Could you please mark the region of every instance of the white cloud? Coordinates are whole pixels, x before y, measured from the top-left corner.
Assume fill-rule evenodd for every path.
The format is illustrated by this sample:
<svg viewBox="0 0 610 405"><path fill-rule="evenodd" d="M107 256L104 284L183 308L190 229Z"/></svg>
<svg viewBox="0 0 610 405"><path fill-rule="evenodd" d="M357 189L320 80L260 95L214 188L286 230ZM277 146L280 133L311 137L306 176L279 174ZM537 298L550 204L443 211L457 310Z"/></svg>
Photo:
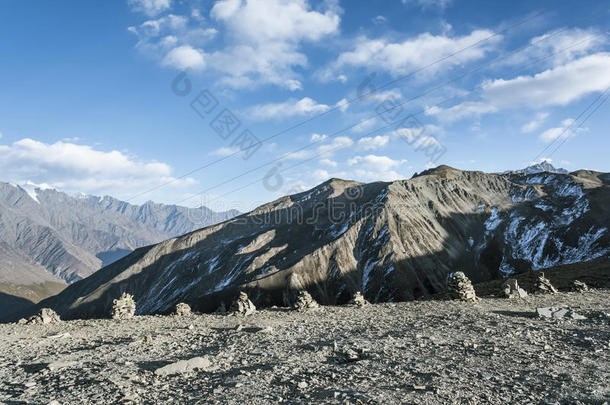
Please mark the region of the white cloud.
<svg viewBox="0 0 610 405"><path fill-rule="evenodd" d="M372 19L372 22L375 24L383 24L387 22L387 20L384 16L380 15L378 15Z"/></svg>
<svg viewBox="0 0 610 405"><path fill-rule="evenodd" d="M46 184L51 187L70 192L107 193L114 195L133 194L139 189L148 188L172 181L174 186L183 186L195 183L193 179L177 179L173 177L171 167L165 163L153 162L144 162L118 151L103 152L90 146L59 141L49 144L26 138L7 145L0 145L0 171L5 179L20 184L31 182L37 184Z"/></svg>
<svg viewBox="0 0 610 405"><path fill-rule="evenodd" d="M320 169L318 169L311 173L311 178L314 183L320 183L329 179L330 178L330 174L326 170Z"/></svg>
<svg viewBox="0 0 610 405"><path fill-rule="evenodd" d="M200 70L204 68L205 64L203 52L188 45L182 45L171 50L165 57L162 62L163 66L173 67L182 70L191 69L196 70Z"/></svg>
<svg viewBox="0 0 610 405"><path fill-rule="evenodd" d="M506 108L526 106L532 108L539 108L549 106L564 106L588 94L601 91L610 86L610 53L597 53L570 62L561 66L546 70L533 76L520 76L510 80L499 79L486 82L483 86L483 98L498 108Z"/></svg>
<svg viewBox="0 0 610 405"><path fill-rule="evenodd" d="M334 153L339 150L351 147L353 145L353 141L350 137L341 136L339 137L333 138L331 142L327 144L318 147L317 152L321 154L330 154Z"/></svg>
<svg viewBox="0 0 610 405"><path fill-rule="evenodd" d="M355 156L347 161L347 164L351 166L358 165L377 170L388 170L397 167L406 162L406 160L395 160L390 158L386 156L370 155L364 156Z"/></svg>
<svg viewBox="0 0 610 405"><path fill-rule="evenodd" d="M352 128L352 131L356 133L362 133L367 131L374 127L377 123L377 119L374 117L363 120L356 125Z"/></svg>
<svg viewBox="0 0 610 405"><path fill-rule="evenodd" d="M488 103L473 101L467 101L445 109L435 106L426 109L425 115L434 116L441 121L448 122L452 122L466 117L479 116L489 113L495 112L498 110L495 106Z"/></svg>
<svg viewBox="0 0 610 405"><path fill-rule="evenodd" d="M610 86L610 53L597 53L567 63L561 66L548 69L532 76L528 75L522 76L512 79L502 79L490 80L483 83L482 99L478 101L467 101L447 109L432 107L426 110L426 114L436 116L439 120L452 121L468 117L478 117L484 114L492 113L507 109L524 107L534 109L538 109L553 106L565 106L589 94L603 91Z"/></svg>
<svg viewBox="0 0 610 405"><path fill-rule="evenodd" d="M416 3L421 7L425 9L430 8L438 8L443 9L449 6L453 1L454 0L401 0L403 4Z"/></svg>
<svg viewBox="0 0 610 405"><path fill-rule="evenodd" d="M337 168L338 164L336 161L329 159L322 159L318 162L322 165L335 168L336 166Z"/></svg>
<svg viewBox="0 0 610 405"><path fill-rule="evenodd" d="M379 181L377 180L388 181L395 180L404 177L394 170L394 169L407 162L404 160L395 160L385 156L380 156L371 154L364 156L356 156L348 160L348 166L356 166L354 172L361 180L366 180Z"/></svg>
<svg viewBox="0 0 610 405"><path fill-rule="evenodd" d="M276 118L288 118L298 116L304 116L319 113L323 113L331 108L327 105L318 103L314 100L308 97L297 100L292 99L281 103L274 103L259 105L251 107L247 110L247 114L253 118L261 120Z"/></svg>
<svg viewBox="0 0 610 405"><path fill-rule="evenodd" d="M210 19L206 20L198 13L182 16L169 15L155 20L147 21L138 26L129 27L139 38L137 48L160 59L163 65L180 69L190 64L192 68L213 70L220 74L220 82L236 88L255 87L264 84L271 84L292 90L302 89L300 74L295 70L307 67L308 59L301 49L304 44L315 43L338 32L341 10L329 1L324 3L326 8L319 7L312 11L308 0L220 0L215 3L210 12ZM162 0L134 1L139 6L143 4L153 5ZM223 36L213 47L208 41L219 34Z"/></svg>
<svg viewBox="0 0 610 405"><path fill-rule="evenodd" d="M379 135L381 136L369 137L364 137L358 140L358 146L365 150L371 150L380 149L384 147L388 144L390 136L386 135Z"/></svg>
<svg viewBox="0 0 610 405"><path fill-rule="evenodd" d="M329 159L332 155L340 150L351 147L354 143L352 139L344 136L333 138L330 142L320 145L314 149L309 148L289 153L283 159L296 160L305 160L320 156L323 159ZM325 138L325 135L321 136Z"/></svg>
<svg viewBox="0 0 610 405"><path fill-rule="evenodd" d="M572 137L578 133L588 130L585 128L578 128L574 119L569 118L562 121L559 127L552 128L548 129L541 134L540 137L541 140L546 143L550 143L558 139L564 139Z"/></svg>
<svg viewBox="0 0 610 405"><path fill-rule="evenodd" d="M335 105L335 108L337 108L342 112L348 111L347 110L348 108L350 103L349 102L346 98L342 98L342 99L338 101Z"/></svg>
<svg viewBox="0 0 610 405"><path fill-rule="evenodd" d="M317 42L328 36L338 32L340 18L336 7L328 7L324 12L311 10L308 0L250 0L246 2L239 0L220 0L214 5L210 13L212 18L227 28L229 37L234 44L211 54L211 66L229 76L223 81L236 87L253 86L263 83L270 83L293 90L301 88L300 78L293 68L307 66L307 57L300 51L301 43Z"/></svg>
<svg viewBox="0 0 610 405"><path fill-rule="evenodd" d="M209 153L209 155L216 156L228 156L240 152L240 149L236 147L222 147L220 148L215 150Z"/></svg>
<svg viewBox="0 0 610 405"><path fill-rule="evenodd" d="M501 39L500 35L483 41L494 34L487 30L475 30L468 35L457 37L450 37L443 35L433 35L429 33L425 33L413 38L400 42L391 42L386 39L370 39L366 37L356 38L352 51L341 53L337 59L325 73L321 74L322 78L331 76L330 72L339 70L346 67L365 67L370 69L387 71L396 76L405 74L417 69L426 67L426 74L431 76L443 69L447 69L480 59L490 52ZM440 63L435 62L459 51L459 55L447 59Z"/></svg>
<svg viewBox="0 0 610 405"><path fill-rule="evenodd" d="M522 51L515 54L504 61L504 64L513 65L517 65L552 55L548 62L553 66L561 65L600 49L603 44L607 43L606 36L592 29L585 29L576 28L572 29L563 29L555 30L533 38L530 41L530 46ZM545 61L540 61L540 63L545 63Z"/></svg>
<svg viewBox="0 0 610 405"><path fill-rule="evenodd" d="M541 127L544 122L545 122L549 115L549 113L541 112L542 113L537 113L534 119L528 123L523 125L521 128L521 132L524 133L530 133L536 130Z"/></svg>
<svg viewBox="0 0 610 405"><path fill-rule="evenodd" d="M3 136L2 132L1 131L0 134L0 140Z"/></svg>
<svg viewBox="0 0 610 405"><path fill-rule="evenodd" d="M132 9L132 10L137 12L141 12L151 17L157 15L162 12L169 9L171 6L171 0L128 0L128 4Z"/></svg>
<svg viewBox="0 0 610 405"><path fill-rule="evenodd" d="M323 141L327 139L327 135L323 134L322 135L318 134L312 134L311 139L310 137L311 142L319 142Z"/></svg>

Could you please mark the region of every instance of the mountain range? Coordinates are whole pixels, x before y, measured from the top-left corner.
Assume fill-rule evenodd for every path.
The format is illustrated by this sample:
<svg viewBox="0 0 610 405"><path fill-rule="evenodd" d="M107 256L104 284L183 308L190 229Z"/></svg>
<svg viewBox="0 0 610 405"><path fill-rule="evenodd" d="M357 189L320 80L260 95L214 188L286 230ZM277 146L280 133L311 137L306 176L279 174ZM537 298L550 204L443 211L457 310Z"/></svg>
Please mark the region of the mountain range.
<svg viewBox="0 0 610 405"><path fill-rule="evenodd" d="M237 211L215 212L205 207L191 208L148 202L142 205L134 205L110 197L80 196L76 197L54 190L18 186L0 182L0 305L0 314L16 309L16 303L36 302L58 292L68 284L83 279L103 267L123 257L139 247L150 245L236 216Z"/></svg>
<svg viewBox="0 0 610 405"><path fill-rule="evenodd" d="M322 304L346 303L358 290L373 302L415 299L444 291L448 274L461 269L475 282L497 279L519 273L609 256L610 252L610 174L583 170L567 174L536 170L491 174L442 166L416 175L408 180L364 184L340 179L331 179L308 191L284 197L231 219L154 245L141 248L86 278L74 283L57 295L38 304L53 308L66 318L107 316L114 298L127 291L135 296L138 314L166 313L178 302L187 302L200 311L212 311L244 289L257 305L290 305L299 290L306 289Z"/></svg>

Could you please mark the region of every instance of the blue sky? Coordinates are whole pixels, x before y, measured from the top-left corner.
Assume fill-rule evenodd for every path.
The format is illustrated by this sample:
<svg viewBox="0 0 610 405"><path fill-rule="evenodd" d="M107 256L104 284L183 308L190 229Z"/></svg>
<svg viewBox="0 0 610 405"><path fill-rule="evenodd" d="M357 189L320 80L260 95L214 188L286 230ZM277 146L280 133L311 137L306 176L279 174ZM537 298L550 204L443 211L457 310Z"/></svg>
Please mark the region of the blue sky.
<svg viewBox="0 0 610 405"><path fill-rule="evenodd" d="M603 103L610 87L609 5L596 1L537 1L391 0L384 1L244 0L197 1L159 0L28 2L9 0L0 2L0 181L56 188L70 193L107 194L139 204L147 200L193 206L204 204L217 209L236 208L246 210L285 194L305 190L333 176L369 182L407 178L428 167L445 164L463 169L493 172L521 168L539 159L551 159L554 164L572 170L585 168L609 172L607 153L610 102ZM228 113L240 123L231 134L214 131ZM187 79L191 90L177 95L171 84L183 91Z"/></svg>

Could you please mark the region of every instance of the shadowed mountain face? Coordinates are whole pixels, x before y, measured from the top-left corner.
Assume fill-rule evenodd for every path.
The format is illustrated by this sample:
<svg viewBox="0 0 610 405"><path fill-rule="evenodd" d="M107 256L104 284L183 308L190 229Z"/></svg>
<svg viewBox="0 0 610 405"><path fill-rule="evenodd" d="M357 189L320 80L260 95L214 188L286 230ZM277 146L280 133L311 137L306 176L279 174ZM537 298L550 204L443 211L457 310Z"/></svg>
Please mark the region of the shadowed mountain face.
<svg viewBox="0 0 610 405"><path fill-rule="evenodd" d="M139 247L156 243L235 216L237 211L216 213L204 207L197 209L150 203L138 207L109 197L102 198L90 196L77 198L52 190L28 190L6 183L0 183L0 292L36 302L60 291L65 285L89 276L102 267L123 257ZM0 315L8 313L11 309L3 306ZM50 287L47 294L42 286Z"/></svg>
<svg viewBox="0 0 610 405"><path fill-rule="evenodd" d="M125 291L134 293L140 315L168 311L178 302L185 300L201 310L213 310L241 289L246 289L257 305L288 304L298 289L306 288L322 303L343 303L356 291L362 291L369 301L391 301L412 299L444 290L447 274L460 268L475 281L486 281L519 272L594 259L610 254L608 174L582 171L570 174L540 173L530 175L515 173L501 175L460 171L444 166L403 181L364 184L334 179L306 192L282 198L231 220L137 251L91 276L70 286L60 294L44 302L67 317L100 316L107 314L113 299Z"/></svg>

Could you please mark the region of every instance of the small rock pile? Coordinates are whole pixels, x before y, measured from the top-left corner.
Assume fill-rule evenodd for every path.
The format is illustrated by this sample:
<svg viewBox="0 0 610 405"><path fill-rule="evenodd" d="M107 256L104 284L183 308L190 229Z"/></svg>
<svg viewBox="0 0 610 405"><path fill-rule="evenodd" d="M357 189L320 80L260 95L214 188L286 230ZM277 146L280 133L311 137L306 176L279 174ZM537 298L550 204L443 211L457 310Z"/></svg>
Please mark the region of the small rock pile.
<svg viewBox="0 0 610 405"><path fill-rule="evenodd" d="M572 285L575 292L580 292L580 293L589 291L589 288L586 283L583 282L578 280L574 280Z"/></svg>
<svg viewBox="0 0 610 405"><path fill-rule="evenodd" d="M293 308L298 311L305 311L319 308L319 305L307 291L303 290L298 295L295 303Z"/></svg>
<svg viewBox="0 0 610 405"><path fill-rule="evenodd" d="M469 278L462 272L455 272L450 274L447 285L448 286L448 290L452 298L460 300L466 302L476 302L480 300L476 295L474 288Z"/></svg>
<svg viewBox="0 0 610 405"><path fill-rule="evenodd" d="M178 303L175 308L174 313L174 315L179 316L190 316L192 313L191 308L188 304L184 303Z"/></svg>
<svg viewBox="0 0 610 405"><path fill-rule="evenodd" d="M33 316L26 320L22 319L18 322L21 324L39 325L46 324L57 324L61 322L60 316L56 312L51 309L47 308L42 308L38 314Z"/></svg>
<svg viewBox="0 0 610 405"><path fill-rule="evenodd" d="M540 274L537 280L536 289L536 293L547 294L556 294L558 291L551 283L549 279L545 278L544 273L540 273Z"/></svg>
<svg viewBox="0 0 610 405"><path fill-rule="evenodd" d="M520 288L516 279L508 279L503 283L502 290L504 297L509 298L523 298L527 297L527 293L524 289Z"/></svg>
<svg viewBox="0 0 610 405"><path fill-rule="evenodd" d="M369 303L360 291L357 291L347 305L361 307L368 305Z"/></svg>
<svg viewBox="0 0 610 405"><path fill-rule="evenodd" d="M111 314L111 319L117 319L121 320L126 319L130 319L134 317L136 309L136 304L133 296L127 293L123 293L119 299L114 299Z"/></svg>
<svg viewBox="0 0 610 405"><path fill-rule="evenodd" d="M249 300L248 295L244 292L240 292L238 298L234 301L230 307L230 312L234 315L239 315L248 316L254 313L256 309L255 305Z"/></svg>

